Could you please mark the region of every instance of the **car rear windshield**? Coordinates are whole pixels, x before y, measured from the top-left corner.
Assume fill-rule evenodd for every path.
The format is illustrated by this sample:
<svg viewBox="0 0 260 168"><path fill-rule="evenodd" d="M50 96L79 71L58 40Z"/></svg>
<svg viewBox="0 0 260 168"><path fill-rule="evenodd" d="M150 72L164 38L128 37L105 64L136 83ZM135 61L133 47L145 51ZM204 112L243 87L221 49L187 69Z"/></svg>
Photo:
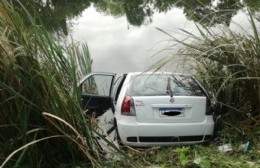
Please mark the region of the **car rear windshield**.
<svg viewBox="0 0 260 168"><path fill-rule="evenodd" d="M176 96L205 96L205 95L203 91L197 82L190 76L182 75L160 74L142 74L140 75L132 76L129 87L128 88L127 94L131 96L161 96L165 95Z"/></svg>

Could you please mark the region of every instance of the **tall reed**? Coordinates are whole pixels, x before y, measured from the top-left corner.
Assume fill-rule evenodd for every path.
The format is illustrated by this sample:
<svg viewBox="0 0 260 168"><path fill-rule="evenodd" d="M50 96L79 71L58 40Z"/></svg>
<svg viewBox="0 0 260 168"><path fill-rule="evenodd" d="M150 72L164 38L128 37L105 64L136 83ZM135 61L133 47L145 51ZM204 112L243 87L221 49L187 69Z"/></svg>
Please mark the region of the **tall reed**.
<svg viewBox="0 0 260 168"><path fill-rule="evenodd" d="M77 82L80 77L91 71L91 61L86 44L79 48L74 45L66 47L62 47L42 26L35 23L34 19L20 3L21 8L30 22L25 25L24 18L19 15L9 1L5 0L1 0L0 3L0 150L0 167L56 167L64 165L76 165L81 162L93 167L100 167L104 157L94 136L93 126L89 118L86 118L80 106L80 94L77 88Z"/></svg>
<svg viewBox="0 0 260 168"><path fill-rule="evenodd" d="M182 29L183 36L188 38L184 40L178 39L163 30L158 29L169 36L173 45L179 45L179 50L168 57L165 57L153 67L160 68L169 62L180 58L193 61L189 62L185 62L186 67L189 66L189 68L212 94L220 109L221 114L225 115L225 120L226 126L241 133L241 135L249 134L254 136L257 142L260 132L260 49L260 40L258 29L255 24L255 20L250 13L248 17L251 24L251 30L246 30L242 33L236 33L227 26L225 25L219 25L213 28L207 27L197 24L198 34L194 34Z"/></svg>

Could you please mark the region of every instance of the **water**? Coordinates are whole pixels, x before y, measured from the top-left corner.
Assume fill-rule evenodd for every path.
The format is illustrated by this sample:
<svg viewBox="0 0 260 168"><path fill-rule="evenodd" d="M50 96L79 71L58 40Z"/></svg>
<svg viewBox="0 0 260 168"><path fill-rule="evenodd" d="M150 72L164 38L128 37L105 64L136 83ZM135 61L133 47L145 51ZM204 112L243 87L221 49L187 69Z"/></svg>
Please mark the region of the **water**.
<svg viewBox="0 0 260 168"><path fill-rule="evenodd" d="M133 71L144 71L159 60L172 54L179 47L172 47L171 38L155 28L162 29L178 39L184 39L186 38L180 30L180 28L192 33L196 33L197 29L194 23L200 23L204 25L213 27L219 24L226 24L237 31L241 31L241 28L235 24L238 23L246 30L249 25L244 11L246 6L252 8L254 16L259 17L260 2L251 0L163 0L148 0L144 1L136 0L129 1L125 0L104 0L100 1L94 0L58 0L21 0L28 9L32 5L34 9L28 11L33 14L35 9L40 11L40 17L48 30L58 32L70 38L71 36L77 41L88 44L91 56L93 60L93 71L123 73ZM179 71L178 62L175 61L164 69L168 71Z"/></svg>
<svg viewBox="0 0 260 168"><path fill-rule="evenodd" d="M106 13L98 12L93 5L84 11L79 19L76 20L77 24L74 25L71 33L74 39L81 42L87 42L93 59L93 71L104 72L111 72L122 73L134 71L144 71L159 60L173 53L179 47L171 47L171 38L155 28L162 29L177 38L182 39L186 38L179 29L184 29L195 34L197 30L194 21L200 20L208 14L202 11L209 12L209 7L201 8L198 13L193 16L188 14L192 12L196 13L193 8L187 5L192 5L193 1L190 4L184 3L184 5L179 7L171 6L163 12L159 12L153 8L152 15L140 20L147 20L138 26L133 26L127 14L119 17L112 16ZM240 23L243 28L250 27L243 11L241 11L243 5L239 6L238 1L214 1L211 6L220 9L222 7L224 9L228 8L232 10L226 12L221 19L217 19L216 15L208 15L209 20L204 19L201 23L205 25L212 25L224 23L228 24L236 30L240 31L242 29L236 26L236 23ZM173 63L163 69L167 71L179 71L180 69L177 63ZM209 3L213 1L206 0L204 3ZM201 6L197 2L196 7Z"/></svg>
<svg viewBox="0 0 260 168"><path fill-rule="evenodd" d="M81 17L77 20L78 24L73 27L72 35L75 40L88 43L91 55L93 59L93 71L112 72L121 73L133 71L144 71L157 59L161 58L169 54L172 51L165 51L159 54L156 53L168 47L170 38L163 33L156 29L156 27L160 28L175 34L177 36L183 36L176 30L179 28L194 29L194 24L185 17L181 9L175 8L172 10L165 13L155 13L153 19L152 23L138 27L130 25L124 17L116 18L112 16L106 16L96 11L94 7L91 7L84 11ZM152 57L155 53L157 55Z"/></svg>

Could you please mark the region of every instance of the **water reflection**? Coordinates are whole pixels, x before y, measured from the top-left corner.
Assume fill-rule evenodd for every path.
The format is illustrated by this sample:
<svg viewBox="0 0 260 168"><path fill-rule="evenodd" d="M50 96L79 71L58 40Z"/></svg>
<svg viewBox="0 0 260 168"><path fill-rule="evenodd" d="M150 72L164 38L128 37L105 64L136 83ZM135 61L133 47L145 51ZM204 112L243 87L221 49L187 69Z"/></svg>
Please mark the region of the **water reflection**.
<svg viewBox="0 0 260 168"><path fill-rule="evenodd" d="M68 31L71 26L69 23L69 19L70 20L81 15L81 14L86 8L90 7L91 3L95 3L97 1L95 0L19 0L28 11L29 13L35 17L37 23L40 24L44 25L47 29L47 30L51 32L55 32L61 34L68 35ZM19 2L17 0L13 0L14 5L16 6L18 11L22 11L20 8ZM26 15L26 13L22 12L20 12L20 15ZM29 23L28 19L26 23Z"/></svg>
<svg viewBox="0 0 260 168"><path fill-rule="evenodd" d="M94 71L116 72L120 73L132 71L142 71L144 70L161 56L164 56L172 52L167 50L152 58L151 55L169 46L168 40L165 40L167 36L155 29L155 27L159 27L171 32L173 29L176 36L182 38L182 34L176 34L175 30L179 28L184 28L189 31L193 31L195 27L193 23L185 18L181 9L175 8L165 13L161 13L155 12L153 18L153 22L146 26L142 26L138 27L129 25L128 21L123 17L115 18L108 15L103 15L96 11L95 7L91 7L83 12L82 17L78 19L78 24L73 28L72 36L77 40L83 42L87 42L93 59L93 65Z"/></svg>
<svg viewBox="0 0 260 168"><path fill-rule="evenodd" d="M170 53L177 48L169 46L169 42L166 40L167 36L155 29L155 26L165 30L178 38L184 38L178 29L184 29L189 32L193 32L197 30L192 22L198 22L207 26L212 26L223 23L227 25L231 25L234 16L238 16L240 10L246 6L253 8L253 12L259 11L260 7L260 2L252 0L157 0L98 0L20 0L31 14L35 14L35 10L41 12L36 17L38 23L45 25L49 31L61 32L66 35L70 34L78 41L88 43L93 62L94 71L105 71L121 73L132 71L143 71L150 65ZM179 71L176 61L169 69L171 71ZM165 48L170 49L162 52L155 57L150 56ZM74 23L73 27L70 23Z"/></svg>
<svg viewBox="0 0 260 168"><path fill-rule="evenodd" d="M212 0L181 0L183 1L177 0L149 0L145 1L135 0L130 1L124 0L105 0L97 2L94 6L100 11L113 16L121 16L125 15L128 21L132 25L139 26L143 24L148 24L152 22L152 17L155 12L166 12L172 9L173 6L182 8L187 18L194 21L199 22L208 26L211 26L218 23L225 23L229 25L231 20L232 16L236 14L237 11L243 7L242 3L238 0L218 0L220 1Z"/></svg>
<svg viewBox="0 0 260 168"><path fill-rule="evenodd" d="M241 7L247 6L257 11L260 9L260 2L253 0L180 0L146 0L142 1L138 0L67 0L20 0L25 7L31 14L35 14L35 10L39 12L39 16L35 17L40 24L40 18L43 25L45 25L50 31L63 32L66 36L68 33L68 29L72 26L68 24L72 18L80 17L83 11L91 6L92 3L98 12L115 17L120 17L125 16L128 22L128 24L138 26L152 24L154 13L166 13L174 7L182 9L186 17L190 20L204 24L208 26L212 26L219 23L225 23L229 25L232 18ZM14 4L18 4L16 0L13 0Z"/></svg>

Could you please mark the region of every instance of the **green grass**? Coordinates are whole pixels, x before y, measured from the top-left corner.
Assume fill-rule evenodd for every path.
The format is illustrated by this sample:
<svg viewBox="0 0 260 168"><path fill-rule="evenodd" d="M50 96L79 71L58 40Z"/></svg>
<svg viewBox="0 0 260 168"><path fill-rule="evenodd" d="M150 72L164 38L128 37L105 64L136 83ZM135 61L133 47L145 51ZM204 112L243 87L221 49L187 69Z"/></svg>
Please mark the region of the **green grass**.
<svg viewBox="0 0 260 168"><path fill-rule="evenodd" d="M132 158L135 162L140 163L142 167L161 168L170 168L174 167L183 168L192 168L196 167L201 168L217 168L221 167L226 168L256 168L259 166L260 154L259 147L250 147L248 155L244 155L242 144L232 144L232 151L225 153L220 152L217 147L217 145L212 142L207 144L203 144L180 146L174 146L156 147L156 146L149 148L135 148L134 150L128 149L127 152ZM117 166L119 167L122 165L118 164Z"/></svg>

